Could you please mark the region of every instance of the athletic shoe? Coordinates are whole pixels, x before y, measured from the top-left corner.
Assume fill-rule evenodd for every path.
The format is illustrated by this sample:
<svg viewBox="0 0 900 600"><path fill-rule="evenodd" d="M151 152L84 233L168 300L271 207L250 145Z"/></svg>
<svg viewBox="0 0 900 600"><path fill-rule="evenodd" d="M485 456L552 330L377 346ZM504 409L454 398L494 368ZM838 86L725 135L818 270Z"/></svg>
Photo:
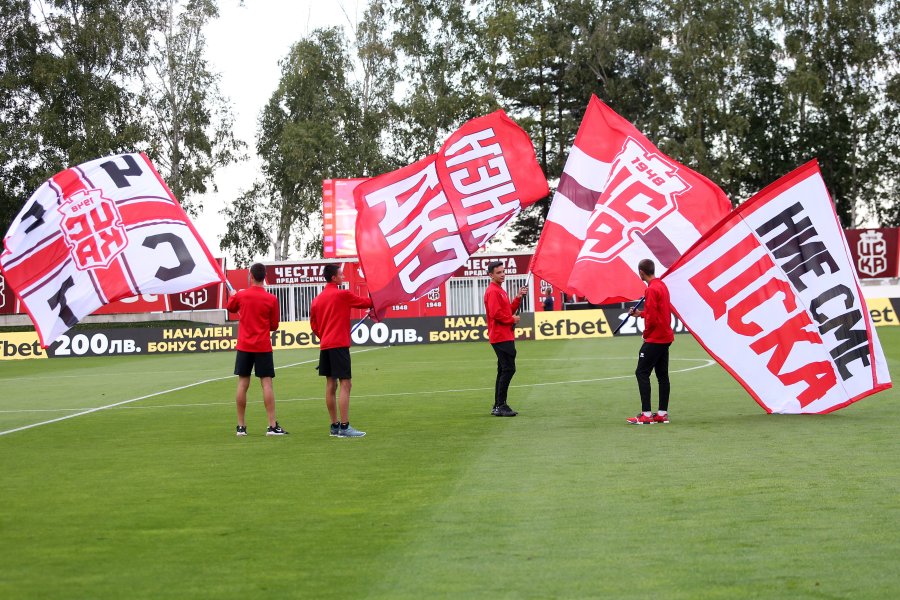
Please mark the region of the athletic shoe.
<svg viewBox="0 0 900 600"><path fill-rule="evenodd" d="M657 413L653 413L653 415L652 415L654 423L660 423L665 424L669 423L669 419L668 414L664 415L661 415Z"/></svg>
<svg viewBox="0 0 900 600"><path fill-rule="evenodd" d="M351 425L346 428L340 428L338 433L338 437L347 438L351 438L362 437L366 435L366 432L361 431L354 429Z"/></svg>
<svg viewBox="0 0 900 600"><path fill-rule="evenodd" d="M499 416L499 406L494 406L491 411L491 415L494 416Z"/></svg>
<svg viewBox="0 0 900 600"><path fill-rule="evenodd" d="M266 436L276 436L287 435L288 433L280 427L277 421L274 427L272 426L267 427Z"/></svg>
<svg viewBox="0 0 900 600"><path fill-rule="evenodd" d="M498 407L497 406L497 411L496 416L503 417L513 417L519 414L506 404L504 404Z"/></svg>
<svg viewBox="0 0 900 600"><path fill-rule="evenodd" d="M634 417L628 418L627 421L630 424L637 425L650 424L654 424L654 417L641 413Z"/></svg>
<svg viewBox="0 0 900 600"><path fill-rule="evenodd" d="M333 437L339 437L339 425L330 425L330 436Z"/></svg>
<svg viewBox="0 0 900 600"><path fill-rule="evenodd" d="M236 431L236 436L247 436L247 433L246 426L237 426Z"/></svg>

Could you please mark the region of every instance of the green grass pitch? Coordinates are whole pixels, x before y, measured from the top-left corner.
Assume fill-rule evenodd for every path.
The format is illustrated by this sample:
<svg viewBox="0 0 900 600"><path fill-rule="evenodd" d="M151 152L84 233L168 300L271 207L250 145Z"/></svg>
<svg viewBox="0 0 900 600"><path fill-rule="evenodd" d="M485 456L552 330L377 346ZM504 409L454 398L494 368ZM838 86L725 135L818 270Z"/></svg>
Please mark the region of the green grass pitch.
<svg viewBox="0 0 900 600"><path fill-rule="evenodd" d="M678 336L672 348L671 424L634 427L624 421L640 409L633 373L640 341L635 338L518 343L519 357L509 403L521 414L512 420L489 417L496 361L488 343L354 349L351 422L369 435L358 440L330 438L314 350L276 352L278 420L292 435L267 439L258 384L251 387L247 438L234 437L232 353L0 362L0 432L138 398L144 399L0 436L0 598L670 598L896 598L900 592L900 426L897 387L827 416L769 416L688 336ZM900 374L900 327L878 330L895 378Z"/></svg>

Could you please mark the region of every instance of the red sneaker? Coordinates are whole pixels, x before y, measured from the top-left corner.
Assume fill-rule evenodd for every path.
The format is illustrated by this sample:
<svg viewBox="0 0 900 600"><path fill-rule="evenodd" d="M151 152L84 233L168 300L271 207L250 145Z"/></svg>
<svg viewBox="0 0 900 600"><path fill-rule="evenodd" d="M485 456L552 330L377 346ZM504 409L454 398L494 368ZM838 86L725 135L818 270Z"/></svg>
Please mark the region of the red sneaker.
<svg viewBox="0 0 900 600"><path fill-rule="evenodd" d="M627 419L627 423L635 425L652 424L655 422L653 417L641 413L636 416Z"/></svg>
<svg viewBox="0 0 900 600"><path fill-rule="evenodd" d="M655 413L652 415L654 423L660 423L665 424L669 423L669 419L668 414L664 415L661 415L657 413Z"/></svg>

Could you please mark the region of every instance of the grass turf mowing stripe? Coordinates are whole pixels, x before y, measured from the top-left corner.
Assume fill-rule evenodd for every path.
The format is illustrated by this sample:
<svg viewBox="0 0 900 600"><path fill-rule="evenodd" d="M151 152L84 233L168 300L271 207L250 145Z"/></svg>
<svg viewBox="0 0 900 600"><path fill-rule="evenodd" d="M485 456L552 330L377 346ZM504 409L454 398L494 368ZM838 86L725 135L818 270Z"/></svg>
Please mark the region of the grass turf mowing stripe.
<svg viewBox="0 0 900 600"><path fill-rule="evenodd" d="M22 426L0 432L0 436L6 435L47 425L105 410L121 407L125 405L147 399L180 391L208 383L231 379L235 375L229 375L204 380L152 393L106 405L87 409L81 409L77 412L52 419ZM315 362L319 359L314 359L276 367L277 370ZM381 349L385 347L358 349L354 354ZM15 411L1 411L7 413Z"/></svg>
<svg viewBox="0 0 900 600"><path fill-rule="evenodd" d="M0 414L12 414L46 412L84 411L84 414L104 409L128 409L133 410L179 408L232 406L234 401L221 402L132 406L127 404L170 392L177 391L205 383L230 379L231 375L198 382L111 405L95 408L22 409L0 410ZM367 398L374 399L390 397L453 394L469 392L485 392L494 389L489 387L465 388L375 394L355 394L353 398ZM587 379L569 380L516 385L511 385L509 389L603 382L624 379L632 379L633 375L624 375ZM670 375L678 374L709 367L717 363L712 359L672 358L669 363L680 361L701 361L702 365L669 371ZM297 398L278 398L277 403L322 400L321 395ZM286 368L310 363L316 361L304 361L276 368ZM253 404L263 404L259 401L248 401L248 405Z"/></svg>

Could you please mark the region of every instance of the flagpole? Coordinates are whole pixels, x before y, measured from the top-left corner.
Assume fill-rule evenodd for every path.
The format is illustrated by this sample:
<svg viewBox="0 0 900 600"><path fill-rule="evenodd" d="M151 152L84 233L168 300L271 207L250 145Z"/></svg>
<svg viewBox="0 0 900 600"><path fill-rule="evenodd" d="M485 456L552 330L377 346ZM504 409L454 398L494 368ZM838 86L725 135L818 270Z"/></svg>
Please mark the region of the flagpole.
<svg viewBox="0 0 900 600"><path fill-rule="evenodd" d="M629 319L630 315L630 311L613 332L613 336L620 330ZM638 302L631 310L638 310L644 302L645 298L643 296Z"/></svg>
<svg viewBox="0 0 900 600"><path fill-rule="evenodd" d="M351 330L351 335L368 319L370 318L370 314L367 313L367 314L354 325Z"/></svg>
<svg viewBox="0 0 900 600"><path fill-rule="evenodd" d="M529 267L529 269L526 280L525 285L526 288L530 287L530 285L532 278L532 273L530 269ZM521 310L521 300L519 306L516 310L516 314L519 314Z"/></svg>

